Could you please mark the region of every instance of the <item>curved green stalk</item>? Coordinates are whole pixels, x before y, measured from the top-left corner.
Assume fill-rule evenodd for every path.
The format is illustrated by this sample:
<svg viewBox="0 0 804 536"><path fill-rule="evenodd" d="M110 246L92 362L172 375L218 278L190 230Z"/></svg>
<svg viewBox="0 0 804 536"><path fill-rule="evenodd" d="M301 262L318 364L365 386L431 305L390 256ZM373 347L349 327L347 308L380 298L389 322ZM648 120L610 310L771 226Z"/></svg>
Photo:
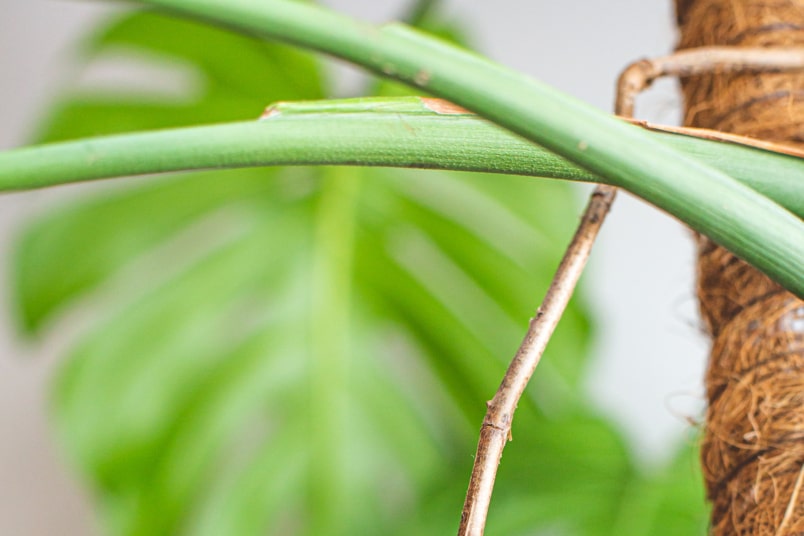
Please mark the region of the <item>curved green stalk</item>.
<svg viewBox="0 0 804 536"><path fill-rule="evenodd" d="M605 183L623 187L620 181L596 175L471 114L434 112L421 97L373 98L287 103L272 106L266 120L118 135L28 147L0 153L0 191L22 190L96 179L162 172L214 168L284 165L354 165L420 168L488 172ZM659 142L696 158L726 173L785 207L800 217L804 217L804 191L794 177L804 175L804 160L759 149L676 134L651 131L646 134ZM656 205L672 213L672 207L660 201Z"/></svg>
<svg viewBox="0 0 804 536"><path fill-rule="evenodd" d="M596 109L517 72L397 23L377 28L312 5L286 0L139 0L141 4L155 6L210 21L251 34L256 34L340 57L383 76L395 78L455 102L615 183L656 205L663 205L673 214L754 265L797 294L804 297L804 231L800 220L763 196L727 176L652 139L638 128L621 122Z"/></svg>

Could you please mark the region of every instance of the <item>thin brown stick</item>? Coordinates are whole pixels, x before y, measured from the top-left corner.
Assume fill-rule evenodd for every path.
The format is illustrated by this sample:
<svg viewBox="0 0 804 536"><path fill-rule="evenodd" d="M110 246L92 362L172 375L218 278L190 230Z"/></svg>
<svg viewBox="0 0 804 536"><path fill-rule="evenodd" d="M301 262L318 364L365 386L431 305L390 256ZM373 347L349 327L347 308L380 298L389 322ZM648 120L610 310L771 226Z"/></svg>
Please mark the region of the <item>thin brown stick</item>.
<svg viewBox="0 0 804 536"><path fill-rule="evenodd" d="M487 403L487 411L482 425L470 481L461 517L458 536L483 536L497 470L506 441L510 439L513 414L524 391L543 354L545 349L567 306L588 259L592 246L616 196L616 188L606 185L598 185L592 194L573 238L565 253L543 301L536 314L530 321L525 337L507 370L493 399Z"/></svg>
<svg viewBox="0 0 804 536"><path fill-rule="evenodd" d="M458 532L459 536L482 536L484 529L497 469L506 441L510 438L512 418L518 402L543 353L546 346L566 307L584 268L594 241L615 196L617 189L607 186L598 186L592 195L579 227L565 254L540 308L531 320L525 338L511 363L495 396L488 404L488 410L483 422L474 465Z"/></svg>
<svg viewBox="0 0 804 536"><path fill-rule="evenodd" d="M510 439L513 416L518 403L574 291L599 231L616 195L616 188L599 184L592 195L573 239L566 251L544 299L535 316L493 399L487 403L488 408L482 425L473 468L457 536L483 536L496 474L505 444ZM637 62L628 67L619 78L615 109L617 114L626 118L633 117L635 96L648 87L657 77L669 75L684 76L715 71L721 72L739 70L778 71L801 68L804 63L804 49L738 49L715 47L680 52L670 56Z"/></svg>

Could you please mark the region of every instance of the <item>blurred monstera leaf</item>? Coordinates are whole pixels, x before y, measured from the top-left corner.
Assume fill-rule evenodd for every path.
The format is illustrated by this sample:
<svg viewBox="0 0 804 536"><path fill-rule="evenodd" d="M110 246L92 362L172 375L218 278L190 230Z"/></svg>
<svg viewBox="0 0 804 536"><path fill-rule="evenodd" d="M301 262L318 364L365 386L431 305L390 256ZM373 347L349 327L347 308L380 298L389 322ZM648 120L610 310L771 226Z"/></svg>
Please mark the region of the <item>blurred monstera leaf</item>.
<svg viewBox="0 0 804 536"><path fill-rule="evenodd" d="M565 185L512 177L345 168L273 169L199 173L118 184L41 216L24 231L14 258L18 312L29 335L42 338L55 322L81 315L91 318L66 357L55 386L54 413L62 442L93 490L110 535L441 534L454 531L474 452L475 434L485 408L547 284L577 218L573 196ZM636 485L655 490L646 512L650 534L681 534L702 523L696 508L657 491L663 478L647 478L636 469L615 429L586 406L579 386L590 329L585 313L577 301L569 309L514 425L517 438L505 455L490 528L506 534L532 534L535 529L557 527L569 534L638 534L614 529ZM87 65L119 51L183 65L201 82L182 98L161 102L145 89L76 89L58 107L42 136L48 140L258 116L271 101L320 98L324 95L321 65L308 55L203 25L149 13L135 13L108 25L82 48ZM679 504L692 510L682 532L667 532L656 519ZM672 472L687 483L694 473Z"/></svg>

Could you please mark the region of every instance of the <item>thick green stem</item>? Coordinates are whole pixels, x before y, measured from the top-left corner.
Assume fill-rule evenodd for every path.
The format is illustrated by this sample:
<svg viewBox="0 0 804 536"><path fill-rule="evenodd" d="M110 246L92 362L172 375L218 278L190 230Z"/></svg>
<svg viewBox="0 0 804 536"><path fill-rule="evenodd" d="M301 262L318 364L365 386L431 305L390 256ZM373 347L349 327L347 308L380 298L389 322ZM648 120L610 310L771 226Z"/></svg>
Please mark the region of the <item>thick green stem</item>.
<svg viewBox="0 0 804 536"><path fill-rule="evenodd" d="M271 107L268 120L195 127L111 136L22 148L0 153L0 191L24 190L96 179L154 173L215 168L285 165L350 165L401 167L487 172L623 185L617 181L596 175L471 114L441 114L427 108L427 101L416 97L284 103ZM753 148L663 132L648 132L658 141L719 169L778 203L800 217L804 217L804 195L800 184L792 178L804 174L804 160ZM660 199L657 206L672 213L671 205Z"/></svg>
<svg viewBox="0 0 804 536"><path fill-rule="evenodd" d="M800 221L777 205L719 171L684 156L647 136L641 129L620 122L598 110L515 71L401 25L393 24L376 28L312 5L285 0L140 0L141 4L154 6L215 22L245 32L283 41L339 57L384 76L395 78L453 101L557 153L599 175L620 183L624 188L658 206L663 199L682 220L750 262L799 295L804 295L804 232Z"/></svg>

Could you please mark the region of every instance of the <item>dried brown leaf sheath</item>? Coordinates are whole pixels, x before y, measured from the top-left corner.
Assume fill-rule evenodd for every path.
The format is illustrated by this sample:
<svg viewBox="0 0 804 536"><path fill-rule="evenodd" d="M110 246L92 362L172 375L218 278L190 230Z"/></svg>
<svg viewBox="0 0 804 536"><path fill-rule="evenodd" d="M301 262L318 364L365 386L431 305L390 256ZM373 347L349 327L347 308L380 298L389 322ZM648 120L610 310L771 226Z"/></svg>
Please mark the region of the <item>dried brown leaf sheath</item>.
<svg viewBox="0 0 804 536"><path fill-rule="evenodd" d="M709 497L713 504L712 531L714 535L790 536L804 534L804 321L804 303L725 250L699 236L698 293L703 320L714 341L706 381L709 405L702 449L702 460ZM681 80L686 104L685 124L740 134L804 148L804 73L783 73L698 75ZM707 46L781 47L804 46L804 0L675 0L681 36L679 49Z"/></svg>

